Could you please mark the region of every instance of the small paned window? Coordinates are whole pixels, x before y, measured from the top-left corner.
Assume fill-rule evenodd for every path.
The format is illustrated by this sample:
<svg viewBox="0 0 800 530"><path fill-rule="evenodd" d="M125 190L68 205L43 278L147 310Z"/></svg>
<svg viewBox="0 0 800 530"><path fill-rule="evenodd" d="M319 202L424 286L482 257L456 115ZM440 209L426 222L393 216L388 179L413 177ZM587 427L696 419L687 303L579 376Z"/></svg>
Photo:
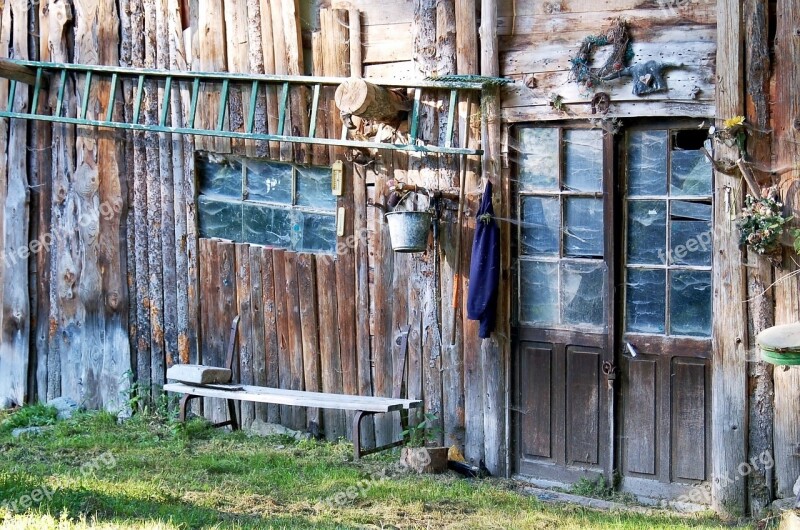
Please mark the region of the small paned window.
<svg viewBox="0 0 800 530"><path fill-rule="evenodd" d="M517 211L519 218L519 320L524 323L557 328L577 328L601 331L607 328L606 300L608 271L605 260L604 207L603 178L604 171L603 132L599 130L526 127L519 129L519 174Z"/></svg>
<svg viewBox="0 0 800 530"><path fill-rule="evenodd" d="M198 186L198 217L200 236L222 238L237 242L257 244L299 251L329 253L334 252L336 243L336 198L331 191L331 169L327 167L312 167L268 160L214 154L202 152L196 156L196 170Z"/></svg>
<svg viewBox="0 0 800 530"><path fill-rule="evenodd" d="M711 276L712 248L712 167L706 155L709 147L696 139L695 130L633 130L626 134L627 176L626 208L626 332L680 336L709 337L711 333L711 315L712 289Z"/></svg>

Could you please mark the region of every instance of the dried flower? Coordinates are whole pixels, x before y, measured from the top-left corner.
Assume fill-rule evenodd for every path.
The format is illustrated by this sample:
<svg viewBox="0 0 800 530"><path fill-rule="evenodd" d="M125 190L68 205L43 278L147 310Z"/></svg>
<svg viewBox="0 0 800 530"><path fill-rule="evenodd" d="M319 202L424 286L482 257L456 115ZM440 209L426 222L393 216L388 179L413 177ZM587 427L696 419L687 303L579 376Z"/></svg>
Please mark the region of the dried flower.
<svg viewBox="0 0 800 530"><path fill-rule="evenodd" d="M752 250L760 254L771 254L780 248L780 241L785 225L791 218L783 215L782 208L782 203L776 200L777 194L776 189L770 189L766 197L756 198L750 195L745 196L745 204L738 225L741 232L740 243L745 244Z"/></svg>

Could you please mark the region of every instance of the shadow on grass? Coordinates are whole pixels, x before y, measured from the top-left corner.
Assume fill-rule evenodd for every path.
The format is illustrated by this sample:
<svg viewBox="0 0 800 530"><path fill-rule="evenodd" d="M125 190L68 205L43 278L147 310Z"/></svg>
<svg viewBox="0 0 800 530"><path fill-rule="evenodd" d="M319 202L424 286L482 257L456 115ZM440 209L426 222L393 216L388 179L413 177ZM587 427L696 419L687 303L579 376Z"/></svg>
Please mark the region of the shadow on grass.
<svg viewBox="0 0 800 530"><path fill-rule="evenodd" d="M86 488L52 488L23 477L14 477L12 484L7 477L0 480L0 504L7 502L6 509L14 502L19 503L20 498L44 487L49 490L43 501L24 510L11 510L10 514L47 515L57 518L66 511L71 519L83 518L108 523L144 524L166 522L182 529L225 528L232 527L244 529L283 528L342 528L340 524L321 522L311 507L295 509L296 513L287 513L265 514L245 513L217 509L188 502L177 495L160 500L140 498L124 494L109 494ZM254 511L259 511L259 506L252 504L248 507ZM266 512L270 506L264 506Z"/></svg>

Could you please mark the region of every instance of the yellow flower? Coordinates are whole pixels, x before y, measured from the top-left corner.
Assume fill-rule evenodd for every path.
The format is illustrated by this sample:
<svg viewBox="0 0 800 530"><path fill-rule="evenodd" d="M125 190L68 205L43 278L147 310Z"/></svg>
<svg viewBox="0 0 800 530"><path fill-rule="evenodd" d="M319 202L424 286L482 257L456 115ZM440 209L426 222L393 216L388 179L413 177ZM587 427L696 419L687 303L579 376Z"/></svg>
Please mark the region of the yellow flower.
<svg viewBox="0 0 800 530"><path fill-rule="evenodd" d="M744 116L735 116L732 118L726 119L723 124L725 129L730 129L739 126L743 125L745 120Z"/></svg>

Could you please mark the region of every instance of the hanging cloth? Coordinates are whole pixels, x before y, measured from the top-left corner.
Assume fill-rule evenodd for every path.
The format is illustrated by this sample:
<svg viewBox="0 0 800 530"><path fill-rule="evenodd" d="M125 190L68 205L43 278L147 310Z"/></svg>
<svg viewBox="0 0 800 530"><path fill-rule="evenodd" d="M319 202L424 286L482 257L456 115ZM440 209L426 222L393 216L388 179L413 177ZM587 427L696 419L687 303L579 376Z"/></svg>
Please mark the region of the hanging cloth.
<svg viewBox="0 0 800 530"><path fill-rule="evenodd" d="M494 218L494 212L492 202L492 182L487 182L480 206L476 215L477 220L470 265L470 278L467 302L467 312L469 320L480 320L479 337L488 338L495 327L497 299L499 284L500 258L500 237L499 228Z"/></svg>

